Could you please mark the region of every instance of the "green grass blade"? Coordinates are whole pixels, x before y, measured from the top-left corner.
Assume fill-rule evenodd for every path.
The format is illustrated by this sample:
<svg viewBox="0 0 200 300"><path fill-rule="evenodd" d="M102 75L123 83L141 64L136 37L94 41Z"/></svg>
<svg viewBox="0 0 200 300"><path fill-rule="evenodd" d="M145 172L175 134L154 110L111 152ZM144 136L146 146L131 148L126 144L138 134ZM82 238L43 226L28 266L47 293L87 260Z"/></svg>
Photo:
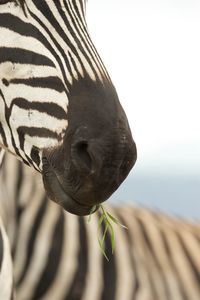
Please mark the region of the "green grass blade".
<svg viewBox="0 0 200 300"><path fill-rule="evenodd" d="M104 220L105 222L105 217L106 216L102 215L99 220L98 223L98 229L100 229L103 222Z"/></svg>
<svg viewBox="0 0 200 300"><path fill-rule="evenodd" d="M109 213L107 211L107 214L112 221L116 224L125 229L129 229L124 225L117 219Z"/></svg>
<svg viewBox="0 0 200 300"><path fill-rule="evenodd" d="M109 222L109 229L111 240L111 245L112 253L113 255L116 247L116 243L114 230L111 224Z"/></svg>
<svg viewBox="0 0 200 300"><path fill-rule="evenodd" d="M112 222L121 227L125 229L129 229L127 227L122 224L121 223L118 219L113 216L108 212L104 209L103 205L98 206L101 210L101 216L98 221L98 241L100 249L107 261L109 261L108 257L106 253L106 244L105 242L107 234L111 235L110 236L111 241L112 255L114 252L116 247L116 243L115 234L113 227ZM96 210L96 206L94 206L91 211L88 220L89 223L91 219L91 214ZM100 233L102 226L103 222L105 224L105 228L102 234L101 231Z"/></svg>
<svg viewBox="0 0 200 300"><path fill-rule="evenodd" d="M98 240L102 254L104 255L107 260L109 260L106 254L105 249L105 240L108 229L108 225L107 223L102 237L103 238L98 238Z"/></svg>
<svg viewBox="0 0 200 300"><path fill-rule="evenodd" d="M106 259L108 261L109 261L108 256L106 254L104 247L102 246L102 242L98 237L98 241L100 248L100 249L102 253Z"/></svg>
<svg viewBox="0 0 200 300"><path fill-rule="evenodd" d="M91 217L93 213L94 213L96 209L96 205L95 204L92 208L88 217L88 222L87 220L88 224L91 220Z"/></svg>

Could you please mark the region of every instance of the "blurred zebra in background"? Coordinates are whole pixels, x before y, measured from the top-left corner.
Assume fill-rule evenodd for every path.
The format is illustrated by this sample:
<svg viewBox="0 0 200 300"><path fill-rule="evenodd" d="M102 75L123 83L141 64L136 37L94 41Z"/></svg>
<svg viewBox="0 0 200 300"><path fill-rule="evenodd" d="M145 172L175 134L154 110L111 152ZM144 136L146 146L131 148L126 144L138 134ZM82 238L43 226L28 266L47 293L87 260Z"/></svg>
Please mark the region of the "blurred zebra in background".
<svg viewBox="0 0 200 300"><path fill-rule="evenodd" d="M109 263L101 254L97 240L98 213L93 215L89 224L86 217L77 217L67 213L58 206L47 199L41 182L40 176L17 160L13 157L6 156L1 173L2 188L1 203L3 203L4 220L12 248L17 300L64 300L173 300L200 300L200 228L199 224L169 217L159 213L155 213L143 208L130 206L116 207L108 207L108 211L115 215L127 227L128 231L115 227L117 245L113 256L111 252L111 243L108 236L106 246L109 259Z"/></svg>

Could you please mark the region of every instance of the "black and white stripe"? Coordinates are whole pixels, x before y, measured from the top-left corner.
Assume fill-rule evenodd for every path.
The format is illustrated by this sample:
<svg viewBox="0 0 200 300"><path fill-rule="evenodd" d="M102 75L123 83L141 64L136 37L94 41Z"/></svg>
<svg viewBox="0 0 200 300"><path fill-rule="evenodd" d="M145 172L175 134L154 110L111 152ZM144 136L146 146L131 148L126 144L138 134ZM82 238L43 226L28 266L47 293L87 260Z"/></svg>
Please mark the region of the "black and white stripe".
<svg viewBox="0 0 200 300"><path fill-rule="evenodd" d="M43 148L58 146L62 141L68 125L67 115L71 88L75 82L83 78L95 82L110 82L109 77L88 34L85 18L85 0L77 0L69 1L65 0L49 1L25 0L24 12L20 6L13 1L8 1L4 4L0 4L0 102L0 144L28 164L41 171L41 152Z"/></svg>
<svg viewBox="0 0 200 300"><path fill-rule="evenodd" d="M2 161L4 150L13 154L27 165L32 166L43 175L44 185L51 198L59 203L72 212L81 215L86 215L95 204L97 209L99 203L108 198L124 179L130 170L136 159L136 149L125 114L120 105L115 89L103 64L88 34L85 18L85 0L41 0L0 0L0 162ZM3 179L2 183L7 182L12 185L12 179L17 188L1 186L2 200L0 204L3 208L0 213L1 229L0 247L2 254L1 258L0 299L6 300L13 296L11 283L13 276L11 267L6 268L6 276L4 267L9 261L10 244L16 262L15 275L19 297L27 299L33 297L25 292L36 294L36 300L44 289L49 289L48 281L45 288L37 280L44 275L51 282L57 282L48 276L50 263L45 263L47 258L51 261L55 253L49 254L52 236L59 239L57 248L61 256L65 242L65 229L67 221L67 230L75 220L70 222L62 210L44 201L46 197L43 190L39 193L36 179L32 180L32 175L23 179L23 173L15 178ZM86 240L86 232L84 220L80 218L80 227L78 223L72 228L80 228L80 239ZM77 282L81 283L78 273L73 282L69 283L69 295L73 295ZM85 185L85 177L77 178L80 172L79 163L83 173L92 173L92 177ZM25 200L29 200L26 211L22 209ZM5 295L4 288L9 284L9 295ZM108 183L109 172L116 175ZM83 198L89 199L88 204L78 201ZM11 244L7 242L5 227L10 238ZM44 258L37 264L33 262L40 257ZM98 155L102 155L102 165L98 164L101 159ZM74 169L70 164L74 157ZM74 198L74 193L78 194L78 199ZM71 257L79 247L75 247ZM63 186L63 181L67 185L66 190ZM45 162L45 167L42 163L42 157ZM70 185L70 196L67 192ZM11 168L11 175L15 171ZM46 247L41 248L43 242ZM72 275L69 280L74 280ZM31 219L32 223L27 224ZM87 265L85 262L84 271ZM97 167L101 169L99 173ZM80 261L82 257L80 251Z"/></svg>
<svg viewBox="0 0 200 300"><path fill-rule="evenodd" d="M100 252L97 240L98 213L92 216L91 224L87 224L87 218L76 217L65 212L58 206L46 198L39 176L14 159L10 158L4 162L2 173L2 179L7 192L6 198L9 203L7 209L12 216L12 222L9 222L8 231L12 247L16 285L17 299L22 300L28 299L59 300L141 300L145 299L152 300L196 300L200 298L200 262L199 258L200 244L200 228L199 224L169 217L159 213L155 213L143 208L129 206L119 207L108 207L108 210L118 218L129 230L123 230L115 227L117 248L113 256L111 252L110 238L106 240L108 256L111 261L107 262ZM12 177L9 173L12 169Z"/></svg>

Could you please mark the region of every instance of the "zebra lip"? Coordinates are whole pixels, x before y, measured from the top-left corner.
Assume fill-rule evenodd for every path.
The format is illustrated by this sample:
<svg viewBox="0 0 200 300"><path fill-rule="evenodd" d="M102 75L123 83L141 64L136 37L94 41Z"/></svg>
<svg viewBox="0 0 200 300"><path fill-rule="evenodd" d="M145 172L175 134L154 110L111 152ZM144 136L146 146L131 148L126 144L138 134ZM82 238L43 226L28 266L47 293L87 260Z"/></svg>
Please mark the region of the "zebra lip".
<svg viewBox="0 0 200 300"><path fill-rule="evenodd" d="M45 189L49 198L64 208L67 212L80 216L89 215L92 211L92 213L96 211L99 207L98 205L94 206L88 206L79 202L67 194L63 188L56 175L53 169L48 165L48 169L47 167L47 163L46 161L44 165L43 163L43 181Z"/></svg>
<svg viewBox="0 0 200 300"><path fill-rule="evenodd" d="M81 204L71 197L65 194L66 196L65 200L61 205L65 210L71 213L79 216L83 216L88 215L92 212L92 213L96 211L99 207L98 205L92 206L86 206L82 204Z"/></svg>

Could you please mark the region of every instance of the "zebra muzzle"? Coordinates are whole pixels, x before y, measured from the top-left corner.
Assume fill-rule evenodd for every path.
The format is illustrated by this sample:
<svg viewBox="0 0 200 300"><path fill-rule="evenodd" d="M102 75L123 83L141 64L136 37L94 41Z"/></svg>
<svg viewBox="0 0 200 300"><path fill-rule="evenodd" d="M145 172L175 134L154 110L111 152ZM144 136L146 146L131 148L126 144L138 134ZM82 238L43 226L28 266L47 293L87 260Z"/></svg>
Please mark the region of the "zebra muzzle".
<svg viewBox="0 0 200 300"><path fill-rule="evenodd" d="M80 216L88 215L92 212L93 213L100 207L97 205L91 205L89 206L85 204L80 203L75 199L67 194L59 180L51 165L49 164L48 160L44 155L43 160L43 181L45 189L49 198L56 203L61 206L68 212Z"/></svg>

